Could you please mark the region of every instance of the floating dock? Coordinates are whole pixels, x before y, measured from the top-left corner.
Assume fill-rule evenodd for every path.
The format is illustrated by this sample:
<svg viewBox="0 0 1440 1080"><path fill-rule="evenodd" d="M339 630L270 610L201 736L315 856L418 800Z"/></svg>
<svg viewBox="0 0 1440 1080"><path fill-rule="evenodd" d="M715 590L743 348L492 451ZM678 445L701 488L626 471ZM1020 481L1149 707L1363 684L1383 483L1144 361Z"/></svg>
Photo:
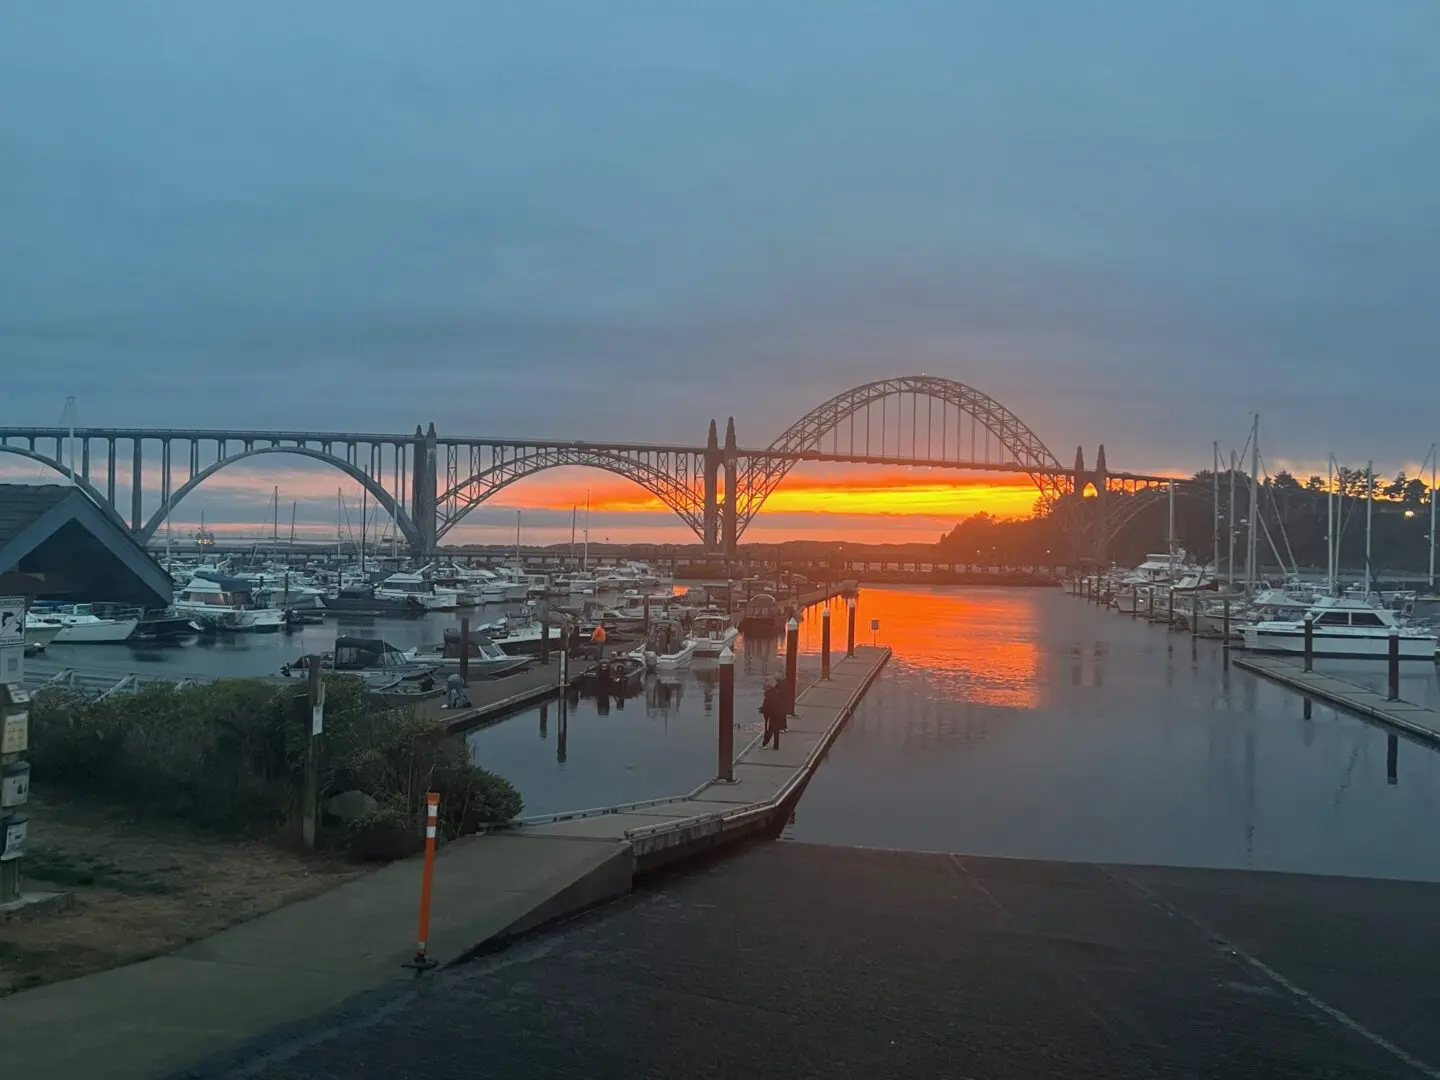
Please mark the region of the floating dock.
<svg viewBox="0 0 1440 1080"><path fill-rule="evenodd" d="M1312 671L1307 673L1300 665L1279 657L1253 654L1240 655L1232 653L1232 665L1273 680L1307 695L1327 702L1434 743L1440 743L1440 712L1423 706L1399 700L1389 700L1384 694L1334 676Z"/></svg>

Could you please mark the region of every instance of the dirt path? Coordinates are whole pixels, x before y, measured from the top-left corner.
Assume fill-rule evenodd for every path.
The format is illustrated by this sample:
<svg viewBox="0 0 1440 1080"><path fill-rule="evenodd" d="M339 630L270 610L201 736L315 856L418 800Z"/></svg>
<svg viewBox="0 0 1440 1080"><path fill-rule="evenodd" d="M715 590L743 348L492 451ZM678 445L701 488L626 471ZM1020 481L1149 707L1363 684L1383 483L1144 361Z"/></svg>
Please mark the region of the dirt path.
<svg viewBox="0 0 1440 1080"><path fill-rule="evenodd" d="M68 909L0 920L0 995L158 955L291 902L319 893L366 872L351 864L287 852L265 843L230 841L165 824L129 819L123 811L96 805L31 801L29 852L25 861L23 887L26 891L65 891L74 897Z"/></svg>

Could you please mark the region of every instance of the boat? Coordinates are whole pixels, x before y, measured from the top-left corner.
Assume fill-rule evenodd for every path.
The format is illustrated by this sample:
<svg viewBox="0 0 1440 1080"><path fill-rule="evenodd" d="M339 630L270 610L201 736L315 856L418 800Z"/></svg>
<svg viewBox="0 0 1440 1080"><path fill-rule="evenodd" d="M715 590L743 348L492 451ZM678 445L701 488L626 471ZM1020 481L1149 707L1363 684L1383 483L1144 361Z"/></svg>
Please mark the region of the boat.
<svg viewBox="0 0 1440 1080"><path fill-rule="evenodd" d="M192 578L172 604L173 611L190 619L207 629L228 632L273 632L282 629L285 623L284 613L278 609L258 605L251 590L250 583L238 578L221 576L205 577L198 575Z"/></svg>
<svg viewBox="0 0 1440 1080"><path fill-rule="evenodd" d="M65 627L58 619L45 616L26 615L24 630L24 651L27 656L43 651L60 633Z"/></svg>
<svg viewBox="0 0 1440 1080"><path fill-rule="evenodd" d="M488 625L487 634L502 651L511 656L526 655L537 655L541 652L542 624L534 621L517 625L504 618ZM549 640L551 648L558 649L564 644L563 627L554 623L549 626Z"/></svg>
<svg viewBox="0 0 1440 1080"><path fill-rule="evenodd" d="M398 682L416 682L427 690L436 684L436 664L413 662L396 647L381 639L343 636L336 639L333 651L321 656L322 667L340 673L363 676L372 689ZM282 676L308 672L310 657L302 657L281 667Z"/></svg>
<svg viewBox="0 0 1440 1080"><path fill-rule="evenodd" d="M1323 596L1305 612L1312 618L1313 657L1363 659L1387 659L1392 635L1398 636L1400 659L1434 661L1440 641L1434 632L1404 625L1395 611L1375 606L1365 600L1346 597ZM1247 650L1260 653L1304 654L1305 623L1303 619L1262 621L1245 625L1240 630Z"/></svg>
<svg viewBox="0 0 1440 1080"><path fill-rule="evenodd" d="M751 596L746 602L740 622L739 629L748 635L758 637L777 637L784 633L787 615L771 593L763 592Z"/></svg>
<svg viewBox="0 0 1440 1080"><path fill-rule="evenodd" d="M469 676L482 679L497 678L527 667L532 659L528 655L514 656L508 654L486 636L471 635L469 642L469 653L466 669ZM412 648L403 654L407 662L427 664L459 670L462 655L461 638L459 631L446 629L443 644Z"/></svg>
<svg viewBox="0 0 1440 1080"><path fill-rule="evenodd" d="M121 619L136 618L136 625L127 640L133 643L158 643L171 642L194 635L197 629L193 621L188 617L169 608L146 610L136 607L127 607L116 604L97 603L91 606L94 613L104 618Z"/></svg>
<svg viewBox="0 0 1440 1080"><path fill-rule="evenodd" d="M437 588L421 571L392 573L374 588L374 595L379 598L400 600L413 599L420 603L427 611L454 611L459 605L459 594L453 590Z"/></svg>
<svg viewBox="0 0 1440 1080"><path fill-rule="evenodd" d="M414 595L392 596L378 596L375 586L368 584L346 584L337 588L333 595L325 596L324 601L326 610L334 614L365 616L411 618L423 615L427 609L419 597Z"/></svg>
<svg viewBox="0 0 1440 1080"><path fill-rule="evenodd" d="M598 662L579 674L575 683L582 692L601 693L621 696L639 691L643 685L646 664L643 658L630 655L622 655L609 658Z"/></svg>
<svg viewBox="0 0 1440 1080"><path fill-rule="evenodd" d="M702 657L718 657L726 646L731 645L738 636L739 632L733 625L729 616L720 610L712 608L703 610L694 617L691 624L690 632L695 641L694 655Z"/></svg>
<svg viewBox="0 0 1440 1080"><path fill-rule="evenodd" d="M683 631L674 620L664 620L654 627L648 640L628 655L643 660L647 667L660 671L674 670L688 665L695 653L696 639Z"/></svg>
<svg viewBox="0 0 1440 1080"><path fill-rule="evenodd" d="M50 639L52 644L118 644L128 640L138 624L139 618L133 615L122 618L108 618L96 614L88 604L54 604L41 602L32 606L31 613L38 619L45 619L47 624L60 623L61 630ZM31 614L27 614L27 627L31 620Z"/></svg>

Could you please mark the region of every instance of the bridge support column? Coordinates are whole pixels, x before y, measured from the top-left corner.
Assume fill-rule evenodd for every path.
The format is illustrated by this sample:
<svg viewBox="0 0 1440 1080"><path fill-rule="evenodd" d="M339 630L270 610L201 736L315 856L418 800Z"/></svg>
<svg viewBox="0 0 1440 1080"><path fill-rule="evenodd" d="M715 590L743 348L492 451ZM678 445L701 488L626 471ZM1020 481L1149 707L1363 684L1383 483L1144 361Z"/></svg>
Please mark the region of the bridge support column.
<svg viewBox="0 0 1440 1080"><path fill-rule="evenodd" d="M737 444L734 420L732 416L728 420L723 453L725 497L723 507L723 535L722 542L724 553L727 557L733 557L737 553L738 531L738 509Z"/></svg>
<svg viewBox="0 0 1440 1080"><path fill-rule="evenodd" d="M418 425L414 441L412 500L412 516L421 540L413 554L422 559L435 551L437 544L437 485L436 481L437 435L432 422L424 433Z"/></svg>
<svg viewBox="0 0 1440 1080"><path fill-rule="evenodd" d="M703 542L706 552L716 551L719 541L718 477L722 461L718 441L716 422L713 418L710 422L704 458L704 478Z"/></svg>
<svg viewBox="0 0 1440 1080"><path fill-rule="evenodd" d="M1096 491L1094 514L1094 533L1095 543L1094 556L1099 567L1108 566L1108 517L1107 498L1108 476L1104 446L1101 444L1098 450L1093 480Z"/></svg>
<svg viewBox="0 0 1440 1080"><path fill-rule="evenodd" d="M109 506L119 514L118 508L115 503L116 485L116 439L107 437L107 499Z"/></svg>
<svg viewBox="0 0 1440 1080"><path fill-rule="evenodd" d="M131 517L131 531L138 535L143 526L142 450L143 442L138 436L132 440Z"/></svg>

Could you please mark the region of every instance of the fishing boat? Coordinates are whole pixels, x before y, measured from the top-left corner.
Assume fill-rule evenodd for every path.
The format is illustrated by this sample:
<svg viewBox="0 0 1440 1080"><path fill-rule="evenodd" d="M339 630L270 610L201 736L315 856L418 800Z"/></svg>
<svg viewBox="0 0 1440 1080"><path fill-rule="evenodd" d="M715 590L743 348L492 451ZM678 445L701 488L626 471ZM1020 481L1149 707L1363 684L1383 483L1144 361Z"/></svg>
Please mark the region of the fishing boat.
<svg viewBox="0 0 1440 1080"><path fill-rule="evenodd" d="M624 695L639 691L643 685L646 664L643 658L630 655L620 655L598 662L578 675L575 683L582 692Z"/></svg>
<svg viewBox="0 0 1440 1080"><path fill-rule="evenodd" d="M785 631L786 613L771 593L763 592L751 596L746 602L739 626L740 630L752 637L777 637Z"/></svg>
<svg viewBox="0 0 1440 1080"><path fill-rule="evenodd" d="M692 620L690 632L695 641L694 655L701 657L718 657L725 647L732 644L739 634L738 629L733 625L729 616L718 609L712 608L700 611Z"/></svg>
<svg viewBox="0 0 1440 1080"><path fill-rule="evenodd" d="M333 651L322 655L321 662L323 668L340 673L364 676L372 688L385 684L388 680L427 683L426 690L435 684L436 665L432 663L420 663L410 660L405 653L382 639L343 636L336 639ZM308 672L310 657L301 657L295 661L281 667L281 674L286 676Z"/></svg>
<svg viewBox="0 0 1440 1080"><path fill-rule="evenodd" d="M677 622L666 620L655 625L648 640L628 655L642 660L647 667L659 671L675 670L689 665L695 653L696 639L683 631Z"/></svg>
<svg viewBox="0 0 1440 1080"><path fill-rule="evenodd" d="M1431 631L1405 625L1394 611L1376 606L1364 600L1347 597L1321 596L1305 613L1312 618L1312 656L1328 658L1363 659L1384 659L1389 656L1391 635L1398 637L1400 660L1434 662L1440 639ZM1241 633L1245 646L1250 652L1300 654L1304 653L1305 623L1303 619L1263 621L1242 626Z"/></svg>
<svg viewBox="0 0 1440 1080"><path fill-rule="evenodd" d="M531 661L530 655L513 656L505 652L485 636L470 636L466 668L468 676L481 679L497 678L525 668ZM442 644L412 648L403 654L407 662L459 669L463 651L459 631L446 630Z"/></svg>
<svg viewBox="0 0 1440 1080"><path fill-rule="evenodd" d="M172 604L173 611L209 629L225 632L273 632L284 627L284 613L278 609L259 605L251 591L250 583L238 578L219 576L210 578L197 575L192 578Z"/></svg>
<svg viewBox="0 0 1440 1080"><path fill-rule="evenodd" d="M33 619L44 620L47 626L58 622L61 630L50 639L52 644L118 644L128 640L138 624L139 618L133 615L122 618L109 618L96 614L89 604L54 604L38 601L27 615L27 628Z"/></svg>

